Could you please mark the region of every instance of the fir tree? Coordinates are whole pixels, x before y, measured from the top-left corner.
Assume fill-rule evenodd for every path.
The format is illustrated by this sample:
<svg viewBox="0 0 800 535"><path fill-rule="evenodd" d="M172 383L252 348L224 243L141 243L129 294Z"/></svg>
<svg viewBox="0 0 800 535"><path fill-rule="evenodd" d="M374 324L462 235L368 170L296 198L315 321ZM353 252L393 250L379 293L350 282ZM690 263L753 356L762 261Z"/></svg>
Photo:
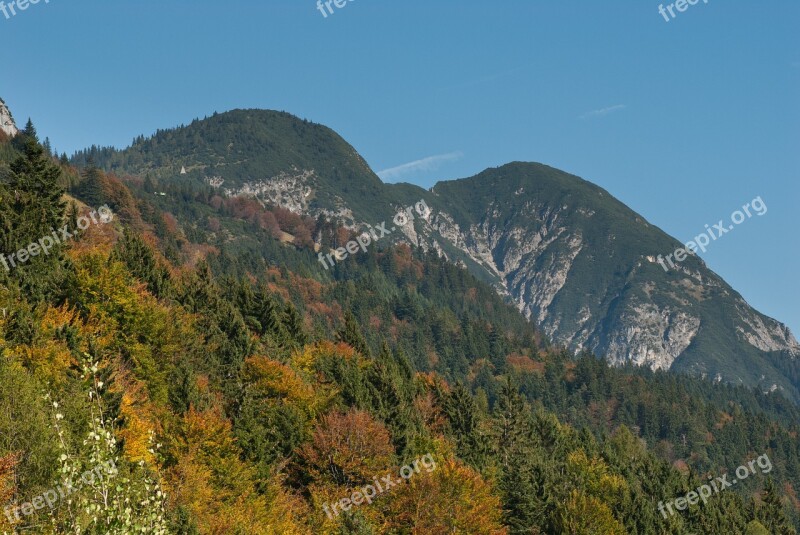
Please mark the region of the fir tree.
<svg viewBox="0 0 800 535"><path fill-rule="evenodd" d="M530 534L541 522L546 512L546 500L542 467L537 464L536 459L542 454L535 449L535 441L531 423L530 410L518 390L518 385L509 378L501 387L494 415L494 442L501 470L499 485L503 503L503 517L512 534Z"/></svg>
<svg viewBox="0 0 800 535"><path fill-rule="evenodd" d="M482 419L475 399L459 381L449 394L444 396L443 410L449 421L452 432L454 436L458 455L472 466L480 469L484 466L487 458L488 446L481 421Z"/></svg>
<svg viewBox="0 0 800 535"><path fill-rule="evenodd" d="M353 313L348 310L345 314L345 323L343 328L338 331L337 335L337 339L342 342L346 343L363 355L368 358L371 356L366 340L362 333Z"/></svg>
<svg viewBox="0 0 800 535"><path fill-rule="evenodd" d="M106 200L103 184L103 175L99 168L95 165L94 160L90 157L87 167L82 171L82 179L76 191L83 201L92 206L97 207L101 206Z"/></svg>
<svg viewBox="0 0 800 535"><path fill-rule="evenodd" d="M757 512L756 517L770 533L777 535L796 535L796 531L790 524L786 516L780 496L774 483L770 477L765 484L762 499L763 503Z"/></svg>
<svg viewBox="0 0 800 535"><path fill-rule="evenodd" d="M59 184L61 170L45 156L42 147L31 138L26 138L22 155L11 164L9 177L5 185L0 184L0 252L8 257L6 269L0 268L0 276L9 276L17 282L23 291L35 299L41 299L48 295L62 295L66 289L62 283L63 276L61 235L56 232L63 224L65 204L61 199L63 191ZM48 254L28 258L26 262L19 262L19 251L33 243L38 243L40 239L48 246ZM17 262L12 261L10 254L16 254Z"/></svg>
<svg viewBox="0 0 800 535"><path fill-rule="evenodd" d="M287 303L284 308L281 322L289 339L288 341L298 346L303 346L309 341L303 326L303 320L292 303Z"/></svg>

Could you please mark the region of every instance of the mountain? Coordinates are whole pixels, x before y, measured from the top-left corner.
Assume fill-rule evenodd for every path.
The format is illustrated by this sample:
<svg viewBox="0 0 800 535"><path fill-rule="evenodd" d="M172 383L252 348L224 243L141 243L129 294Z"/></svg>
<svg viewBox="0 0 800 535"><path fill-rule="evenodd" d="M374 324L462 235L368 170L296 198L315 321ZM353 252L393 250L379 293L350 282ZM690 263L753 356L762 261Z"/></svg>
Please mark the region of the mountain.
<svg viewBox="0 0 800 535"><path fill-rule="evenodd" d="M666 255L682 245L599 187L580 178L541 164L516 162L464 179L437 183L429 192L410 184L384 185L355 150L332 130L285 113L260 110L235 110L157 133L151 138L138 137L126 150L93 147L76 155L73 161L83 165L91 155L106 171L149 177L161 182L204 184L227 196L256 196L263 204L281 206L300 214L334 219L349 227L362 229L390 219L398 210L423 199L432 212L400 227L403 238L426 251L431 250L469 269L477 278L491 283L549 337L575 351L588 350L616 364L631 363L657 369L689 372L712 380L758 387L764 391L778 390L800 401L800 380L797 369L800 346L785 325L756 311L696 255L666 272L657 262L658 255Z"/></svg>
<svg viewBox="0 0 800 535"><path fill-rule="evenodd" d="M656 260L683 245L651 224L600 187L556 169L538 164L513 163L468 179L438 183L432 190L445 209L431 222L439 236L453 244L494 277L525 314L556 341L578 350L587 349L617 364L630 362L656 369L689 371L712 379L759 386L766 390L778 388L796 397L798 384L785 376L780 363L796 361L800 347L786 326L756 311L697 256L691 256L666 272Z"/></svg>
<svg viewBox="0 0 800 535"><path fill-rule="evenodd" d="M243 196L223 198L218 187L155 164L141 176L105 173L93 165L81 170L45 151L32 126L0 143L0 216L0 280L0 503L0 533L247 533L291 535L350 533L463 533L467 534L568 533L795 533L799 524L796 482L800 480L800 407L781 396L636 366L614 366L587 353L576 356L549 342L503 293L455 264L466 263L489 280L493 273L471 258L468 247L443 238L480 215L464 199L447 207L438 189L426 193L410 185L386 186L381 193L398 206L373 205L370 210L379 215L420 199L439 211L417 216L401 235L420 246L383 242L324 271L316 261L317 249L340 245L354 236L352 230ZM736 487L686 511L670 509L712 479L727 472L742 478ZM552 170L527 164L511 172L541 184ZM331 179L326 169L305 169L318 177L314 187L324 189ZM95 219L98 204L112 211ZM96 149L98 158L119 156ZM346 204L348 192L331 199Z"/></svg>

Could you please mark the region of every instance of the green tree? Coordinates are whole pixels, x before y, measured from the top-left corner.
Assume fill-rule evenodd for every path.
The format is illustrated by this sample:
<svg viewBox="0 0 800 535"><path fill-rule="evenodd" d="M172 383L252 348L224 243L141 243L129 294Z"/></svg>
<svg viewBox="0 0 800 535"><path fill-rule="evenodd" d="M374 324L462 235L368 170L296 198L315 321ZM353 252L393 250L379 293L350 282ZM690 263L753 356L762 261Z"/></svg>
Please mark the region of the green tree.
<svg viewBox="0 0 800 535"><path fill-rule="evenodd" d="M100 207L106 200L106 196L104 188L104 176L100 169L95 165L94 161L91 157L86 167L81 174L82 179L76 190L76 194L86 203L94 207Z"/></svg>
<svg viewBox="0 0 800 535"><path fill-rule="evenodd" d="M762 497L762 505L757 509L756 517L770 533L778 535L796 535L796 531L789 522L784 511L784 507L777 489L771 478L769 478L765 485Z"/></svg>
<svg viewBox="0 0 800 535"><path fill-rule="evenodd" d="M459 381L451 391L443 397L443 411L447 417L454 437L459 457L474 467L480 469L485 466L488 452L488 444L484 433L482 416L475 399L465 387Z"/></svg>
<svg viewBox="0 0 800 535"><path fill-rule="evenodd" d="M4 255L0 269L0 281L4 275L17 282L23 293L37 300L54 295L63 295L64 264L61 254L64 236L57 230L63 225L65 204L62 200L63 190L59 184L61 170L46 157L42 148L33 138L26 138L22 155L12 162L7 184L0 184L0 252Z"/></svg>
<svg viewBox="0 0 800 535"><path fill-rule="evenodd" d="M343 328L338 331L337 338L340 341L348 344L365 357L370 357L370 352L366 340L361 331L361 329L354 315L348 310L345 314L345 322Z"/></svg>
<svg viewBox="0 0 800 535"><path fill-rule="evenodd" d="M502 385L494 412L493 431L493 443L501 472L498 484L502 499L504 524L508 526L511 534L526 534L534 532L536 526L541 526L548 511L549 504L545 488L545 478L542 462L544 455L536 446L537 442L533 432L530 410L520 393L515 382L510 378Z"/></svg>

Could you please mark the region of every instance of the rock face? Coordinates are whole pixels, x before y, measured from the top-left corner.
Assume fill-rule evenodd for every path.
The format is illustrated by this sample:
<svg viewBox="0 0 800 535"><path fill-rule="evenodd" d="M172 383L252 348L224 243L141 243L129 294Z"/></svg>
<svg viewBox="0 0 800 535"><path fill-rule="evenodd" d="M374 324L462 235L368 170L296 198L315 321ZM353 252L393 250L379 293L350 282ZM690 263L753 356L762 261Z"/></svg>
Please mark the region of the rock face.
<svg viewBox="0 0 800 535"><path fill-rule="evenodd" d="M511 164L468 179L437 184L433 189L434 199L430 202L434 215L420 245L437 251L483 275L491 275L501 293L511 297L521 311L556 341L577 351L588 350L616 364L635 364L663 370L682 370L736 384L758 385L765 391L784 390L791 396L798 396L798 387L781 371L782 365L800 356L800 345L786 326L757 312L695 255L666 273L655 259L676 249L680 244L595 185L552 168L536 164Z"/></svg>
<svg viewBox="0 0 800 535"><path fill-rule="evenodd" d="M1 97L0 100L0 130L10 137L14 136L18 133L18 129L15 123L10 111Z"/></svg>

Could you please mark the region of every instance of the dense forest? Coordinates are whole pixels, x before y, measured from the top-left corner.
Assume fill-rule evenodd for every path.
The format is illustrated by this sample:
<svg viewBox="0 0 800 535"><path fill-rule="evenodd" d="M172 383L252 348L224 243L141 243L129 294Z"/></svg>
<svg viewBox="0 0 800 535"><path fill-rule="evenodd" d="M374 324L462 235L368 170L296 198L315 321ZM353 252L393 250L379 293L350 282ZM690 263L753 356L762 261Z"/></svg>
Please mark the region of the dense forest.
<svg viewBox="0 0 800 535"><path fill-rule="evenodd" d="M590 353L576 356L555 345L489 286L456 265L402 244L374 248L328 270L320 269L314 248L345 243L352 233L331 220L309 218L246 198L221 196L209 187L152 176L118 176L104 171L85 153L79 167L50 153L30 123L16 138L0 140L0 253L8 264L0 267L0 470L0 531L5 533L348 534L547 534L793 534L800 525L800 407L781 396L638 368L614 368ZM663 510L707 483L746 466L755 467L732 488L720 488L710 498Z"/></svg>

